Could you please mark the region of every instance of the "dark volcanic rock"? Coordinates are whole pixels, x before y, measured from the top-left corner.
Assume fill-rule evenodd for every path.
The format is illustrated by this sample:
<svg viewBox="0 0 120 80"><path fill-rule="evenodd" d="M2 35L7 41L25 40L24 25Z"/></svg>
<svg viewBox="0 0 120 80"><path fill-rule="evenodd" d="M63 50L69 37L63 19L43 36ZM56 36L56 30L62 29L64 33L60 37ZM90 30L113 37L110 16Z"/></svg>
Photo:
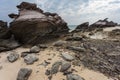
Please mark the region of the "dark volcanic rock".
<svg viewBox="0 0 120 80"><path fill-rule="evenodd" d="M0 39L7 39L11 37L11 34L9 28L8 30L7 22L3 22L5 21L0 20Z"/></svg>
<svg viewBox="0 0 120 80"><path fill-rule="evenodd" d="M68 28L67 24L58 14L52 13L42 13L44 12L40 9L36 7L38 6L35 4L24 2L21 3L21 4L16 7L19 9L19 16L16 18L16 15L12 15L12 19L13 18L15 19L10 25L11 31L14 35L16 40L17 40L23 43L34 44L45 42L49 40L50 38L54 38L58 37L62 34L64 33L68 33L69 28Z"/></svg>
<svg viewBox="0 0 120 80"><path fill-rule="evenodd" d="M38 53L40 50L41 49L37 46L33 46L30 50L31 53Z"/></svg>
<svg viewBox="0 0 120 80"><path fill-rule="evenodd" d="M60 66L62 63L58 61L59 62L55 62L52 66L51 70L51 74L56 74L59 70Z"/></svg>
<svg viewBox="0 0 120 80"><path fill-rule="evenodd" d="M62 63L60 71L63 72L67 71L71 66L71 63L67 62L62 62Z"/></svg>
<svg viewBox="0 0 120 80"><path fill-rule="evenodd" d="M18 54L15 52L11 53L8 57L7 55L7 58L9 62L14 62L19 58L19 54Z"/></svg>
<svg viewBox="0 0 120 80"><path fill-rule="evenodd" d="M62 56L65 60L70 61L74 60L74 57L71 55L67 53L62 53Z"/></svg>
<svg viewBox="0 0 120 80"><path fill-rule="evenodd" d="M32 69L23 68L22 67L18 73L17 80L28 80L29 77L32 72Z"/></svg>
<svg viewBox="0 0 120 80"><path fill-rule="evenodd" d="M33 64L34 62L38 61L38 58L34 55L36 54L28 54L28 55L24 57L24 62L29 65L29 64Z"/></svg>

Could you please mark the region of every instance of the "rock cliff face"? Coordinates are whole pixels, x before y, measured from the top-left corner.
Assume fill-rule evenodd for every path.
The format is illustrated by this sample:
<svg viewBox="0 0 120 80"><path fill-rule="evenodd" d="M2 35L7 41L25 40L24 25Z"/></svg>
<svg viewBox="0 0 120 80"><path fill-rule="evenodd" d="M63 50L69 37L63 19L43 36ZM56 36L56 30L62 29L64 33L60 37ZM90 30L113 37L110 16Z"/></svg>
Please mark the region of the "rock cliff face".
<svg viewBox="0 0 120 80"><path fill-rule="evenodd" d="M16 40L18 40L23 43L30 43L34 44L47 40L47 39L52 37L53 38L57 36L59 36L64 33L68 33L69 29L66 22L57 14L55 13L43 12L43 10L39 9L36 4L29 3L25 2L23 2L19 5L17 5L17 7L19 10L19 14L9 14L9 17L14 19L13 22L10 23L11 32L14 34Z"/></svg>

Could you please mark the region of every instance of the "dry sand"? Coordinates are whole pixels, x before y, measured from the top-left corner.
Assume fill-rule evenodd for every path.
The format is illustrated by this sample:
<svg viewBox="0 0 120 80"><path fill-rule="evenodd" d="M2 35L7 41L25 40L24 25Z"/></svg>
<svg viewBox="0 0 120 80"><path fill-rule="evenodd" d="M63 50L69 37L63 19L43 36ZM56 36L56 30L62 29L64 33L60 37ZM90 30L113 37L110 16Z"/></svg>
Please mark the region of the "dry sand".
<svg viewBox="0 0 120 80"><path fill-rule="evenodd" d="M0 66L4 67L0 70L0 80L16 80L18 72L20 69L21 68L31 68L33 71L31 75L28 80L48 80L47 76L45 74L46 69L51 68L52 64L55 62L60 60L64 60L60 57L60 53L63 51L65 50L61 50L61 52L60 51L56 51L55 49L50 48L48 49L47 49L43 51L42 51L36 56L39 57L39 61L36 62L32 65L26 65L24 62L23 58L20 57L16 62L12 63L8 62L6 56L7 58L7 56L9 52L6 52L0 53L1 56L0 61ZM88 68L80 67L73 67L74 69L78 71L79 72L74 73L77 74L78 74L86 80L111 80L113 79L108 79L108 77L104 76L102 73L96 72L92 70L86 69ZM65 75L64 77L63 74L59 72L58 74L57 72L57 74L53 76L52 80L61 80L65 79L66 80L66 79ZM24 48L19 48L12 51L20 52L17 54L19 54L24 51L28 51L30 49ZM46 60L51 63L51 64L50 64L46 67L42 66L44 65L39 65L45 61L43 60ZM48 60L48 58L50 58L53 60ZM69 52L68 50L67 52ZM71 51L70 53L72 53Z"/></svg>
<svg viewBox="0 0 120 80"><path fill-rule="evenodd" d="M111 31L116 29L120 29L120 26L115 26L117 27L110 27L104 28L104 31Z"/></svg>
<svg viewBox="0 0 120 80"><path fill-rule="evenodd" d="M104 31L101 31L97 32L92 35L89 35L89 32L84 34L86 35L86 36L92 39L104 39L109 37L109 35L108 35L110 31L117 29L120 29L120 26L115 26L117 27L107 27L102 30Z"/></svg>

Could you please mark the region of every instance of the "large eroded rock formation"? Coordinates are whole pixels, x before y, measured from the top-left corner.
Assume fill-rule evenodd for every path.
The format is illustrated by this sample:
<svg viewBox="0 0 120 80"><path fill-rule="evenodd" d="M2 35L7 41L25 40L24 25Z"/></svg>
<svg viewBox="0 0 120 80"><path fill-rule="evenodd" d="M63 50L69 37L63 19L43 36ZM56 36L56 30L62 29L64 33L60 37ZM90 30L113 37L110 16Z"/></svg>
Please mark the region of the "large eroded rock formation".
<svg viewBox="0 0 120 80"><path fill-rule="evenodd" d="M68 33L69 29L66 22L57 14L56 13L44 12L42 11L44 10L39 9L36 4L34 4L26 2L22 2L19 6L18 4L17 7L19 10L19 14L9 14L9 17L14 19L13 22L10 23L11 32L14 34L16 40L17 40L23 43L30 43L34 44L47 40L52 37L53 38L60 35L64 33Z"/></svg>

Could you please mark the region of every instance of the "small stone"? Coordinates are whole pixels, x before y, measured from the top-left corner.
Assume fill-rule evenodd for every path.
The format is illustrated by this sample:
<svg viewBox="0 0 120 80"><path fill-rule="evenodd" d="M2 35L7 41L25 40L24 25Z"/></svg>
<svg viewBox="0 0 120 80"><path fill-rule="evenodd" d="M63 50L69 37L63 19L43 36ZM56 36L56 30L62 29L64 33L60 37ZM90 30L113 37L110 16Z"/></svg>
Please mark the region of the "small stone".
<svg viewBox="0 0 120 80"><path fill-rule="evenodd" d="M50 76L52 75L48 76L48 80L52 80L52 76Z"/></svg>
<svg viewBox="0 0 120 80"><path fill-rule="evenodd" d="M77 66L81 66L81 62L78 60L74 60L72 63L72 65Z"/></svg>
<svg viewBox="0 0 120 80"><path fill-rule="evenodd" d="M50 70L47 69L45 73L47 76L50 75Z"/></svg>
<svg viewBox="0 0 120 80"><path fill-rule="evenodd" d="M71 46L67 46L67 49L77 51L81 52L85 52L85 49L81 47Z"/></svg>
<svg viewBox="0 0 120 80"><path fill-rule="evenodd" d="M55 42L53 45L57 47L62 46L67 43L65 42L67 41L58 40L60 41Z"/></svg>
<svg viewBox="0 0 120 80"><path fill-rule="evenodd" d="M19 58L19 54L15 53L17 52L12 52L12 54L11 52L9 56L7 56L8 61L12 63L13 62L14 62Z"/></svg>
<svg viewBox="0 0 120 80"><path fill-rule="evenodd" d="M66 71L62 74L65 75L72 74L74 72L70 71Z"/></svg>
<svg viewBox="0 0 120 80"><path fill-rule="evenodd" d="M28 80L29 77L32 72L32 69L23 68L22 67L18 73L17 80Z"/></svg>
<svg viewBox="0 0 120 80"><path fill-rule="evenodd" d="M70 61L74 60L74 57L71 55L67 53L62 53L62 56L65 60Z"/></svg>
<svg viewBox="0 0 120 80"><path fill-rule="evenodd" d="M39 44L38 46L43 49L48 48L48 46L47 45Z"/></svg>
<svg viewBox="0 0 120 80"><path fill-rule="evenodd" d="M44 62L39 65L43 65L44 67L48 66L49 63L50 65L50 62L47 62L45 59Z"/></svg>
<svg viewBox="0 0 120 80"><path fill-rule="evenodd" d="M59 68L61 64L61 62L57 61L59 62L55 62L52 66L51 70L51 74L56 74L59 70Z"/></svg>
<svg viewBox="0 0 120 80"><path fill-rule="evenodd" d="M40 52L40 48L37 46L33 46L30 50L31 53L36 53Z"/></svg>
<svg viewBox="0 0 120 80"><path fill-rule="evenodd" d="M39 73L39 71L36 71L36 73Z"/></svg>
<svg viewBox="0 0 120 80"><path fill-rule="evenodd" d="M69 62L64 62L66 61L62 62L61 68L60 71L63 72L67 71L71 66L71 63Z"/></svg>
<svg viewBox="0 0 120 80"><path fill-rule="evenodd" d="M28 53L26 52L22 52L21 55L21 57L24 57L28 55Z"/></svg>
<svg viewBox="0 0 120 80"><path fill-rule="evenodd" d="M85 80L83 78L76 74L68 74L67 76L67 80Z"/></svg>
<svg viewBox="0 0 120 80"><path fill-rule="evenodd" d="M38 58L34 55L36 54L28 54L28 55L24 57L24 62L27 64L32 64L38 60Z"/></svg>
<svg viewBox="0 0 120 80"><path fill-rule="evenodd" d="M48 60L53 60L50 58L48 58Z"/></svg>
<svg viewBox="0 0 120 80"><path fill-rule="evenodd" d="M83 37L81 36L72 36L74 37L69 37L65 40L68 41L79 41L83 40Z"/></svg>
<svg viewBox="0 0 120 80"><path fill-rule="evenodd" d="M3 67L4 66L0 66L0 71Z"/></svg>

